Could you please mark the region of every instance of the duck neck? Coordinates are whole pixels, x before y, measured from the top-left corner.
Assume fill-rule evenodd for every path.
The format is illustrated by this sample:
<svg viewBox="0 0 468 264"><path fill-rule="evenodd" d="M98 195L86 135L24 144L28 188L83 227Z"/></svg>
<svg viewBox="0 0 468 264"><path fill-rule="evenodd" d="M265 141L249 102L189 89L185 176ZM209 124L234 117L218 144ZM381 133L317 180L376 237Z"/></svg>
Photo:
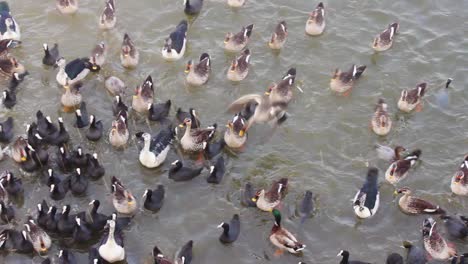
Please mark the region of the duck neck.
<svg viewBox="0 0 468 264"><path fill-rule="evenodd" d="M106 244L114 245L118 245L117 244L114 238L115 227L111 226L109 228L108 240L107 238Z"/></svg>
<svg viewBox="0 0 468 264"><path fill-rule="evenodd" d="M190 137L191 127L191 125L187 124L186 127L185 133L184 134L184 138L185 136Z"/></svg>
<svg viewBox="0 0 468 264"><path fill-rule="evenodd" d="M151 149L150 148L151 139L147 140L149 139L145 139L144 142L143 151L147 152Z"/></svg>

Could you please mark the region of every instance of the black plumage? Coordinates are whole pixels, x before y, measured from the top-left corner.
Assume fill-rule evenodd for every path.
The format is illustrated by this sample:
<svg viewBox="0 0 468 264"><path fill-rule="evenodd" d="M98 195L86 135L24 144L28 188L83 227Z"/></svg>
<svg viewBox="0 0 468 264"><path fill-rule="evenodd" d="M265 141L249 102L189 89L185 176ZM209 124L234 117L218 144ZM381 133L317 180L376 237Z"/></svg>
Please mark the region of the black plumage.
<svg viewBox="0 0 468 264"><path fill-rule="evenodd" d="M181 161L177 160L176 161L172 163L170 168L169 171L169 178L175 181L188 181L194 178L199 175L203 169L203 167L199 168L194 168L184 167Z"/></svg>
<svg viewBox="0 0 468 264"><path fill-rule="evenodd" d="M15 212L14 207L10 205L7 205L4 203L5 202L0 200L0 222L4 223L2 224L7 224L11 222L15 217Z"/></svg>
<svg viewBox="0 0 468 264"><path fill-rule="evenodd" d="M84 195L88 187L88 179L85 175L81 173L81 169L77 168L75 173L71 174L69 177L70 191L75 195Z"/></svg>
<svg viewBox="0 0 468 264"><path fill-rule="evenodd" d="M75 127L82 128L88 126L90 121L89 120L86 104L85 102L81 102L80 107L80 108L75 111L76 121L75 125L77 126Z"/></svg>
<svg viewBox="0 0 468 264"><path fill-rule="evenodd" d="M184 44L186 40L186 35L188 27L188 24L186 20L182 20L177 26L175 30L171 33L169 37L166 41L166 43L164 47L167 51L171 51L173 48L178 54L182 51Z"/></svg>
<svg viewBox="0 0 468 264"><path fill-rule="evenodd" d="M219 184L222 180L223 177L225 173L225 166L224 161L225 163L223 156L219 156L215 164L210 167L210 173L208 179L207 177L207 182L210 183Z"/></svg>
<svg viewBox="0 0 468 264"><path fill-rule="evenodd" d="M158 185L156 189L155 190L147 189L144 194L145 198L144 204L144 208L151 211L156 212L160 210L163 204L165 195L165 190L163 185Z"/></svg>
<svg viewBox="0 0 468 264"><path fill-rule="evenodd" d="M97 141L102 137L103 133L103 124L101 120L97 120L95 116L94 115L90 115L89 119L90 121L90 125L88 131L86 132L86 136L88 140L93 141Z"/></svg>
<svg viewBox="0 0 468 264"><path fill-rule="evenodd" d="M222 222L218 227L219 228L223 228L223 233L220 235L219 240L223 243L231 243L235 241L238 237L240 233L240 222L239 215L235 213L229 223Z"/></svg>
<svg viewBox="0 0 468 264"><path fill-rule="evenodd" d="M52 48L48 48L50 47L45 43L43 45L44 52L44 56L42 60L42 62L44 65L53 66L57 63L56 62L60 57L59 52L58 45L56 42Z"/></svg>
<svg viewBox="0 0 468 264"><path fill-rule="evenodd" d="M402 256L400 254L396 253L392 253L387 257L386 264L404 264L404 260Z"/></svg>
<svg viewBox="0 0 468 264"><path fill-rule="evenodd" d="M312 215L314 209L313 194L310 190L306 191L304 197L301 202L299 208L299 214L301 218L301 223L305 223L303 222Z"/></svg>
<svg viewBox="0 0 468 264"><path fill-rule="evenodd" d="M184 12L188 15L194 15L198 14L201 10L203 5L203 0L185 0L184 6Z"/></svg>
<svg viewBox="0 0 468 264"><path fill-rule="evenodd" d="M85 219L87 224L92 231L94 231L98 232L104 229L104 227L106 224L109 217L101 213L97 213L100 206L100 201L98 200L94 200L90 202L90 209L91 208L86 215Z"/></svg>
<svg viewBox="0 0 468 264"><path fill-rule="evenodd" d="M148 112L148 119L152 121L162 121L166 118L168 117L171 105L171 100L167 100L165 103L153 104L151 104L151 105Z"/></svg>
<svg viewBox="0 0 468 264"><path fill-rule="evenodd" d="M16 196L23 192L23 187L21 178L19 178L15 177L13 173L6 171L5 174L0 180L1 183L10 196Z"/></svg>
<svg viewBox="0 0 468 264"><path fill-rule="evenodd" d="M250 182L247 182L244 187L243 191L242 192L242 202L245 206L250 207L256 207L256 202L253 202L252 199L253 198L256 196L256 192Z"/></svg>
<svg viewBox="0 0 468 264"><path fill-rule="evenodd" d="M463 219L457 216L454 216L442 215L441 218L444 222L449 235L455 238L462 239L466 238L468 235L468 228L467 224L463 221Z"/></svg>
<svg viewBox="0 0 468 264"><path fill-rule="evenodd" d="M94 155L88 154L86 154L88 160L86 170L87 177L88 175L90 179L95 180L100 179L105 173L105 169L99 162L98 157L96 153L92 154Z"/></svg>
<svg viewBox="0 0 468 264"><path fill-rule="evenodd" d="M13 108L16 104L16 94L14 91L10 90L4 90L3 95L3 99L2 101L4 106L9 109Z"/></svg>
<svg viewBox="0 0 468 264"><path fill-rule="evenodd" d="M0 123L0 142L5 143L9 143L11 140L13 136L13 128L14 126L13 119L12 117L8 117L4 122Z"/></svg>

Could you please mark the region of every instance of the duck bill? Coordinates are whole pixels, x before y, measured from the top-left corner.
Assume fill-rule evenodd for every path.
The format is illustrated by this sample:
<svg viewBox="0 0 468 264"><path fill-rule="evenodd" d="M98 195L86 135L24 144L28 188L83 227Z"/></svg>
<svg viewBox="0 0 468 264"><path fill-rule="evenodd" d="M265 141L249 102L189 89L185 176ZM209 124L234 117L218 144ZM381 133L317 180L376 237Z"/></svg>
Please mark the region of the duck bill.
<svg viewBox="0 0 468 264"><path fill-rule="evenodd" d="M192 61L189 61L187 64L184 72L187 74L190 72L192 65Z"/></svg>
<svg viewBox="0 0 468 264"><path fill-rule="evenodd" d="M243 129L242 128L239 132L239 136L242 137L245 135L245 130Z"/></svg>

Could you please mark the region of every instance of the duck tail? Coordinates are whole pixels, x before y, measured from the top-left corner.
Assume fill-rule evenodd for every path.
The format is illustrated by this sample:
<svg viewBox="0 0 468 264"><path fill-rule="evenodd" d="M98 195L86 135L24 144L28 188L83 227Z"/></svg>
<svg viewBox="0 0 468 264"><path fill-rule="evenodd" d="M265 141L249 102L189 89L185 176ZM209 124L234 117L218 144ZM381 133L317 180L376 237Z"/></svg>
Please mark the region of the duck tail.
<svg viewBox="0 0 468 264"><path fill-rule="evenodd" d="M245 29L244 34L248 37L250 38L251 35L253 30L254 25L252 24L248 25Z"/></svg>
<svg viewBox="0 0 468 264"><path fill-rule="evenodd" d="M366 65L362 65L358 67L357 67L355 72L353 76L353 78L357 80L358 79L359 79L365 70L366 69Z"/></svg>
<svg viewBox="0 0 468 264"><path fill-rule="evenodd" d="M396 34L399 28L399 24L396 22L395 22L391 24L390 23L389 28L393 28L394 30L394 34Z"/></svg>

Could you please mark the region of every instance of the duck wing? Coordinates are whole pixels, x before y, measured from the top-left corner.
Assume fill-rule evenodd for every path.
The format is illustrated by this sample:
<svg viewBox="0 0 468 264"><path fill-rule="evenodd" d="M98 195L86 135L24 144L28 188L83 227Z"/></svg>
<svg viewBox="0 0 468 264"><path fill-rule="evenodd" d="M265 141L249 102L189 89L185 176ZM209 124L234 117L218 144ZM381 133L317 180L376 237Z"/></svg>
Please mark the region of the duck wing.
<svg viewBox="0 0 468 264"><path fill-rule="evenodd" d="M427 214L434 213L441 213L442 209L440 209L440 207L430 202L419 198L413 197L412 196L409 202L409 207L412 207L417 208L421 210L425 213L429 213Z"/></svg>
<svg viewBox="0 0 468 264"><path fill-rule="evenodd" d="M237 58L237 65L238 71L243 72L247 70L249 65L250 57L251 56L250 51L249 49L245 49L242 53L242 55Z"/></svg>
<svg viewBox="0 0 468 264"><path fill-rule="evenodd" d="M157 153L161 153L169 144L171 144L173 140L175 135L174 130L170 127L168 127L168 128L161 130L159 134L155 137L152 138L150 144L150 151Z"/></svg>
<svg viewBox="0 0 468 264"><path fill-rule="evenodd" d="M65 67L65 71L68 77L73 80L74 79L86 68L86 62L84 59L78 58L68 63Z"/></svg>
<svg viewBox="0 0 468 264"><path fill-rule="evenodd" d="M207 53L203 53L200 58L200 59L199 63L195 66L195 69L194 69L197 74L205 76L206 75L210 72L210 63L211 63L209 55Z"/></svg>
<svg viewBox="0 0 468 264"><path fill-rule="evenodd" d="M171 41L171 46L179 53L180 53L183 47L185 41L187 30L188 25L186 20L182 20L184 21L180 22L175 31L170 34L170 38L172 42Z"/></svg>
<svg viewBox="0 0 468 264"><path fill-rule="evenodd" d="M233 113L237 113L242 111L245 107L246 105L251 104L255 104L260 105L265 103L265 101L264 96L256 94L248 94L243 96L242 96L236 100L228 107L228 111Z"/></svg>

